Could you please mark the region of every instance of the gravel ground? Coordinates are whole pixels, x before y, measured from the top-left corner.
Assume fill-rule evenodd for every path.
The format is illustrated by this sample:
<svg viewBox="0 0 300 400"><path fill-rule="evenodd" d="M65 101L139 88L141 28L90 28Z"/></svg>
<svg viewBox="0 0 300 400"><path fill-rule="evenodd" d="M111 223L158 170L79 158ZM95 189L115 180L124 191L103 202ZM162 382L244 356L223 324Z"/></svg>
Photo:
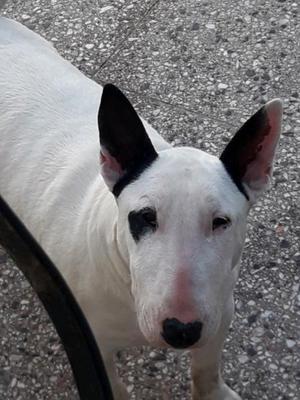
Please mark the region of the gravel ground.
<svg viewBox="0 0 300 400"><path fill-rule="evenodd" d="M62 55L100 83L113 82L124 90L142 115L173 143L193 145L217 155L239 125L264 102L274 97L282 97L284 104L284 123L272 188L264 199L257 203L249 218L249 227L243 259L241 276L235 292L236 302L236 315L224 350L224 374L227 381L246 400L296 400L300 398L300 325L299 170L300 114L299 3L295 0L196 1L154 0L84 0L80 1L54 0L17 0L8 2L2 13L23 23L52 42ZM0 249L0 400L17 399L79 399L76 390L67 360L53 327L30 287L4 251ZM131 399L141 400L190 399L188 354L147 349L133 349L118 355L119 370L131 394Z"/></svg>

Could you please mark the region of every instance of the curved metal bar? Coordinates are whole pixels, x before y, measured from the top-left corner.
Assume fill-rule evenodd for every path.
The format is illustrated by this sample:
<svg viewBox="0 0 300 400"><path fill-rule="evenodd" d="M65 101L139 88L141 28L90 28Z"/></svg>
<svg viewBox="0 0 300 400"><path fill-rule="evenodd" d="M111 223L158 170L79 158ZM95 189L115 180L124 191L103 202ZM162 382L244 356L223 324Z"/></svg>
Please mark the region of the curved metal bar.
<svg viewBox="0 0 300 400"><path fill-rule="evenodd" d="M20 269L28 280L39 297L48 313L61 339L71 365L81 400L113 400L112 393L100 353L93 335L89 326L73 295L55 266L26 228L6 203L0 195L0 243L11 255Z"/></svg>

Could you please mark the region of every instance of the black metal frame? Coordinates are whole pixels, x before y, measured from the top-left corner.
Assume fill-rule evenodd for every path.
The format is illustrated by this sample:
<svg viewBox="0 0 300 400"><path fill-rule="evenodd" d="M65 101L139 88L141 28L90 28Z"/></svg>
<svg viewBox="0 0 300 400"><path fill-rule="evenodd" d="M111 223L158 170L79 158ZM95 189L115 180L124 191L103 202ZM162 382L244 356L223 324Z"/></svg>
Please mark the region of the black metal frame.
<svg viewBox="0 0 300 400"><path fill-rule="evenodd" d="M24 225L0 196L0 244L7 250L30 283L45 307L61 339L71 365L81 400L113 400L111 389L99 350L90 328L82 312L70 290L55 266Z"/></svg>

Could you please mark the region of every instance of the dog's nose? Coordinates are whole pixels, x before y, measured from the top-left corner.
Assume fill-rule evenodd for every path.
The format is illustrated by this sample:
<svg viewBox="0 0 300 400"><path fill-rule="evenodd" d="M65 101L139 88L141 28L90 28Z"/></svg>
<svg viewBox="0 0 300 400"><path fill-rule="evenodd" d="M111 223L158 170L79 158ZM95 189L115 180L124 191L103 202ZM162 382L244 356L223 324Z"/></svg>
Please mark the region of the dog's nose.
<svg viewBox="0 0 300 400"><path fill-rule="evenodd" d="M166 343L170 345L175 348L186 348L196 343L199 339L201 335L202 325L201 321L195 321L187 323L183 323L175 318L171 319L165 319L162 324L163 330L161 334Z"/></svg>

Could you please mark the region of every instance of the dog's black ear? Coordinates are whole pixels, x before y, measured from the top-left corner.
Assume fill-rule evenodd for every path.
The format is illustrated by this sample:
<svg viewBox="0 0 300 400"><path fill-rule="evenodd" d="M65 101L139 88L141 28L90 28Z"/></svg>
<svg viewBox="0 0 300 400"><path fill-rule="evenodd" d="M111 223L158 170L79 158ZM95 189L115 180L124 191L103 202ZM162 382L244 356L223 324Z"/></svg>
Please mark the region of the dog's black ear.
<svg viewBox="0 0 300 400"><path fill-rule="evenodd" d="M268 187L272 174L274 156L281 131L282 107L282 103L278 98L269 102L251 117L239 130L229 143L223 152L220 158L229 174L239 189L247 198L250 202L254 202L261 193Z"/></svg>
<svg viewBox="0 0 300 400"><path fill-rule="evenodd" d="M98 116L98 123L100 135L101 155L100 154L101 168L101 172L106 183L117 197L123 188L129 183L140 175L142 171L150 165L158 156L147 134L142 122L135 111L133 107L125 96L118 88L111 84L104 85Z"/></svg>

